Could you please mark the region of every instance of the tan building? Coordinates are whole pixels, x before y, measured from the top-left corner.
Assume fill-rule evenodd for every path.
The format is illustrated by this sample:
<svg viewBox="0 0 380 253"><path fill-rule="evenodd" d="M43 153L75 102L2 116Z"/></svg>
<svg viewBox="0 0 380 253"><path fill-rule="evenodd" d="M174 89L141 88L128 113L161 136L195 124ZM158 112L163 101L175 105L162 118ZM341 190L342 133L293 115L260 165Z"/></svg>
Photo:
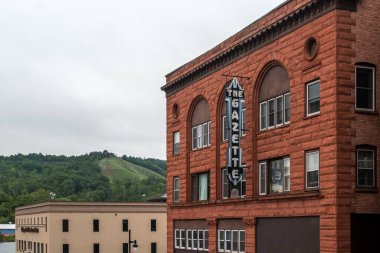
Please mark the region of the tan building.
<svg viewBox="0 0 380 253"><path fill-rule="evenodd" d="M134 250L135 242L139 248L134 252L155 253L167 253L166 241L167 227L166 203L127 203L105 202L47 202L45 203L37 204L16 208L16 252L35 253L127 253Z"/></svg>

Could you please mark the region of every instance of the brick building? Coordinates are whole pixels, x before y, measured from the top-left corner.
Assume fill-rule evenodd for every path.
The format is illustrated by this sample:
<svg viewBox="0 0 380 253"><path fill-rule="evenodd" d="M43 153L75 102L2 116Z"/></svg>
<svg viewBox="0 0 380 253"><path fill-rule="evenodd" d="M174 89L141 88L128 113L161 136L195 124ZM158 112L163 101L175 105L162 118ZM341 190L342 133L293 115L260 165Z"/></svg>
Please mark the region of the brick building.
<svg viewBox="0 0 380 253"><path fill-rule="evenodd" d="M168 74L166 84L162 89L167 95L168 252L245 252L256 253L293 252L380 252L380 247L376 239L380 238L380 195L378 191L380 175L377 165L379 155L376 148L380 146L380 118L377 110L380 106L380 90L376 88L377 67L380 63L380 0L288 0L261 18L199 57ZM235 191L226 174L226 153L230 129L226 125L225 86L230 83L233 77L237 78L245 93L240 145L244 167L242 179Z"/></svg>

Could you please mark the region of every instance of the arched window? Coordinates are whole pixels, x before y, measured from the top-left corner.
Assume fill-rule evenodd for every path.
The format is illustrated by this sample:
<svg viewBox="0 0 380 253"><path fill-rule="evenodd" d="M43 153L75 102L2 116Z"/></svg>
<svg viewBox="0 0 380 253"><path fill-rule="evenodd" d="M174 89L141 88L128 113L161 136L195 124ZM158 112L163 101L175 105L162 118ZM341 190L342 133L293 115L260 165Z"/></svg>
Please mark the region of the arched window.
<svg viewBox="0 0 380 253"><path fill-rule="evenodd" d="M203 99L198 102L197 103L195 107L193 112L191 121L192 133L192 149L194 150L209 146L211 142L210 141L210 115L209 106L206 100Z"/></svg>
<svg viewBox="0 0 380 253"><path fill-rule="evenodd" d="M290 123L290 83L288 74L284 67L279 65L275 65L267 71L262 79L259 92L260 116L260 131L270 129L284 125Z"/></svg>

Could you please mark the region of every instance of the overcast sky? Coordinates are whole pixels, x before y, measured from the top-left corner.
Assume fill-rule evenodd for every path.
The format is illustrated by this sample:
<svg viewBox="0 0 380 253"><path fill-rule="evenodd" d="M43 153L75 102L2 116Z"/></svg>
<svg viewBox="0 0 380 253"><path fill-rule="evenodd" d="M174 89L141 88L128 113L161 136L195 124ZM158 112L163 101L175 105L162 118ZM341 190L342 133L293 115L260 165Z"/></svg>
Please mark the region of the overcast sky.
<svg viewBox="0 0 380 253"><path fill-rule="evenodd" d="M165 84L165 75L226 39L284 1L281 0L107 0L0 0L0 155L35 153L75 155L106 149L119 155L124 154L145 157L165 158L165 95L159 88Z"/></svg>

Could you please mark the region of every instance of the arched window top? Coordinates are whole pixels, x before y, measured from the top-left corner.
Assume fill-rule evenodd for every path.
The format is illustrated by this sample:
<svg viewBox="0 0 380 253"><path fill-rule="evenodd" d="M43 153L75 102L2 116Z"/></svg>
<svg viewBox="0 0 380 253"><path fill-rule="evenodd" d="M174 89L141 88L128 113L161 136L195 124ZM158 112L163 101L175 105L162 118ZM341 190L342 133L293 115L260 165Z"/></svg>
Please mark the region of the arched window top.
<svg viewBox="0 0 380 253"><path fill-rule="evenodd" d="M198 101L193 112L192 117L192 127L205 123L210 121L210 113L209 106L206 100L202 99L203 100Z"/></svg>
<svg viewBox="0 0 380 253"><path fill-rule="evenodd" d="M263 79L260 87L259 98L259 102L261 102L289 92L290 90L290 83L288 74L285 68L279 65L278 65L271 67L266 73Z"/></svg>

